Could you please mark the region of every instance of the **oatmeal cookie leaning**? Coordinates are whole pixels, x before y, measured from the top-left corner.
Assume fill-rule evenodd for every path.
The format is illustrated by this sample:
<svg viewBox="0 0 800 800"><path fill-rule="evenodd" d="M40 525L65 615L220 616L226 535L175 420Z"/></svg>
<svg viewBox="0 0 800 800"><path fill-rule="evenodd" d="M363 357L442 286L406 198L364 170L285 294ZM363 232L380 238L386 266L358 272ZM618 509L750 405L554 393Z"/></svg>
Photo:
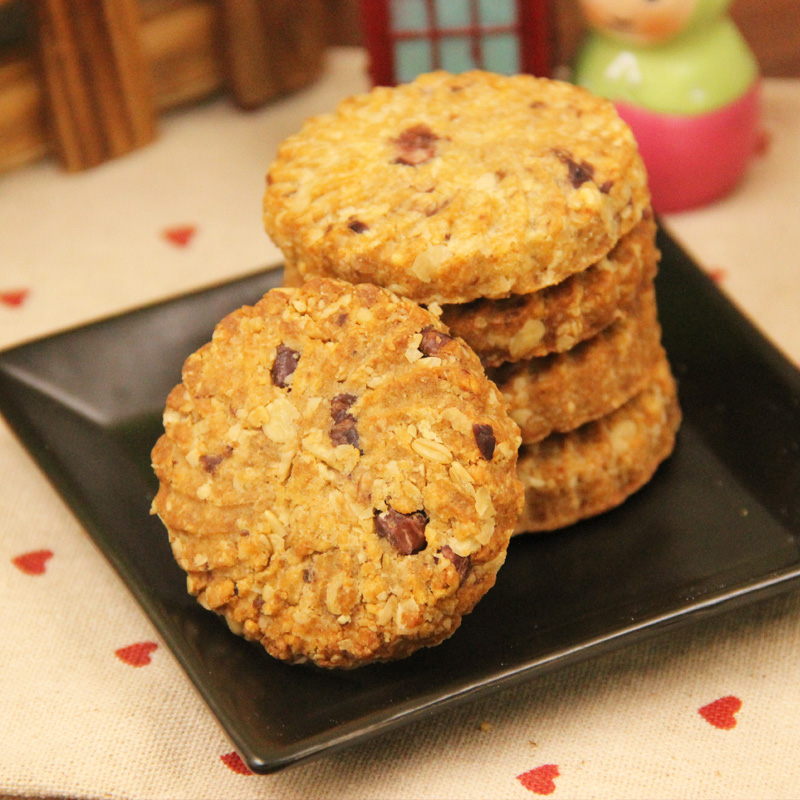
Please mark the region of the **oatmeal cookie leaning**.
<svg viewBox="0 0 800 800"><path fill-rule="evenodd" d="M328 667L352 667L399 658L447 639L494 582L522 506L523 490L515 474L520 431L507 414L499 391L485 376L477 356L430 312L377 286L317 278L298 289L273 289L254 305L234 311L217 325L212 340L186 359L181 382L170 393L164 414L164 432L153 450L153 464L160 486L152 507L165 524L177 563L186 571L189 591L206 607L222 615L234 631L261 644L276 658Z"/></svg>

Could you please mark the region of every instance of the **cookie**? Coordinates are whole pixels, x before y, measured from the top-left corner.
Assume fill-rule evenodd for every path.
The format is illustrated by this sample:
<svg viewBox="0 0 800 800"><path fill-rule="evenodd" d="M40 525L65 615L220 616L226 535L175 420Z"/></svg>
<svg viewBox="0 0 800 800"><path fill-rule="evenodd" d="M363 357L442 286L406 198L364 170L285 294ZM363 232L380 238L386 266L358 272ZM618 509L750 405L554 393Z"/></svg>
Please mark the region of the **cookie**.
<svg viewBox="0 0 800 800"><path fill-rule="evenodd" d="M509 413L520 427L523 443L535 443L555 431L566 432L615 410L644 387L652 371L664 358L653 284L640 296L637 310L568 351L505 365L486 372L498 386L509 408Z"/></svg>
<svg viewBox="0 0 800 800"><path fill-rule="evenodd" d="M566 434L553 434L537 444L522 446L517 472L525 487L525 507L515 533L549 531L561 528L616 507L649 481L657 468L672 452L681 418L676 389L668 364L664 360L648 387L611 414Z"/></svg>
<svg viewBox="0 0 800 800"><path fill-rule="evenodd" d="M305 281L296 268L292 265L284 264L281 286L285 288L298 288L302 286Z"/></svg>
<svg viewBox="0 0 800 800"><path fill-rule="evenodd" d="M410 84L379 88L343 101L333 113L312 118L282 144L268 172L263 207L265 228L289 265L303 276L324 275L381 285L421 303L463 303L482 297L495 299L538 291L596 263L639 222L649 205L646 173L632 134L610 102L565 82L524 75L504 76L478 71L452 75L441 71L420 76Z"/></svg>
<svg viewBox="0 0 800 800"><path fill-rule="evenodd" d="M470 303L442 306L442 318L452 334L463 338L478 354L486 367L498 367L501 363L541 357L552 352L562 352L591 337L621 317L631 312L644 288L652 282L656 273L659 255L655 242L656 223L649 212L634 229L620 239L612 250L597 263L553 286L525 295L517 295L501 300L476 300Z"/></svg>
<svg viewBox="0 0 800 800"><path fill-rule="evenodd" d="M379 287L316 278L299 289L273 289L254 305L234 311L217 325L212 340L186 359L181 382L169 394L164 415L164 433L153 450L153 464L160 486L152 507L166 525L176 560L188 575L187 585L202 605L222 615L234 631L261 644L277 659L346 668L403 657L447 638L495 581L522 503L522 488L514 473L520 441L518 429L506 413L499 391L485 376L477 356L428 311Z"/></svg>

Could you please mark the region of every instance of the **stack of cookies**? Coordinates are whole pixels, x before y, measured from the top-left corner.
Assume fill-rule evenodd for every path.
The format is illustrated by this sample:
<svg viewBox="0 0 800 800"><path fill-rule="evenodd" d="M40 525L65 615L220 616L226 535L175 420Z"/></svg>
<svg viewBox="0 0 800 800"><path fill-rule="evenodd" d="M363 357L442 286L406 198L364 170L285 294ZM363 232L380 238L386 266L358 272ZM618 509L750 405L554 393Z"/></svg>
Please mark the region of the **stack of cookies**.
<svg viewBox="0 0 800 800"><path fill-rule="evenodd" d="M516 532L553 530L615 507L645 483L672 450L680 418L675 385L663 350L653 281L658 259L646 174L632 133L608 102L570 84L524 75L506 77L478 71L455 75L437 71L395 88L379 87L343 102L334 113L311 119L282 145L268 174L264 205L265 228L285 256L286 281L290 286L320 275L383 286L428 308L478 354L490 378L497 384L522 435L517 471L525 489L525 507Z"/></svg>
<svg viewBox="0 0 800 800"><path fill-rule="evenodd" d="M512 534L556 529L619 504L646 481L672 449L680 416L674 383L662 346L653 280L658 258L645 172L632 135L610 104L564 82L472 72L456 76L437 72L395 89L381 88L344 102L336 113L311 120L282 146L267 177L265 227L286 256L286 284L222 319L209 342L185 360L181 381L167 397L163 432L151 455L160 486L152 507L165 524L176 561L186 571L188 588L203 606L221 615L233 631L263 645L277 659L346 668L395 659L446 640L494 583Z"/></svg>
<svg viewBox="0 0 800 800"><path fill-rule="evenodd" d="M540 531L560 528L618 505L650 478L660 462L671 452L680 415L670 370L661 342L654 285L658 257L653 216L645 210L642 220L599 262L548 288L502 300L482 300L444 307L443 321L478 352L489 376L501 390L513 419L519 424L523 443L518 470L526 490L526 506L517 531Z"/></svg>

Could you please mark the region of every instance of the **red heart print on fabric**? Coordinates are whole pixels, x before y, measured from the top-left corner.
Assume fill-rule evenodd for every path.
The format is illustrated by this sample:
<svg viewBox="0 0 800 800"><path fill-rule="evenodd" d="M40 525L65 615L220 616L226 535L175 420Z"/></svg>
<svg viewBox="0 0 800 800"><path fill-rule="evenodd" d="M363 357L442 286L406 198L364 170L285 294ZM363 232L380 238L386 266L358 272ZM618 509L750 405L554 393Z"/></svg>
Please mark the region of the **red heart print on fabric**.
<svg viewBox="0 0 800 800"><path fill-rule="evenodd" d="M708 722L712 725L720 729L729 730L735 727L737 723L735 715L742 707L742 701L737 697L730 695L718 699L698 709L698 713Z"/></svg>
<svg viewBox="0 0 800 800"><path fill-rule="evenodd" d="M0 292L0 302L7 306L14 307L19 307L24 303L30 293L30 289L20 289L16 290L9 290Z"/></svg>
<svg viewBox="0 0 800 800"><path fill-rule="evenodd" d="M231 752L220 756L221 759L226 766L234 772L241 775L252 775L253 773L246 765L241 758L236 752Z"/></svg>
<svg viewBox="0 0 800 800"><path fill-rule="evenodd" d="M54 555L52 551L48 549L42 549L19 555L11 559L13 564L22 572L29 575L40 575L45 573L47 563Z"/></svg>
<svg viewBox="0 0 800 800"><path fill-rule="evenodd" d="M115 655L126 664L135 667L141 667L151 663L151 655L158 647L157 643L150 641L137 643L115 650Z"/></svg>
<svg viewBox="0 0 800 800"><path fill-rule="evenodd" d="M179 247L186 247L189 243L196 233L196 226L192 225L184 225L180 226L175 226L168 228L163 231L163 236L171 243Z"/></svg>
<svg viewBox="0 0 800 800"><path fill-rule="evenodd" d="M528 771L517 776L524 788L536 794L543 795L547 795L551 794L555 791L556 787L554 779L560 775L557 764L545 764Z"/></svg>

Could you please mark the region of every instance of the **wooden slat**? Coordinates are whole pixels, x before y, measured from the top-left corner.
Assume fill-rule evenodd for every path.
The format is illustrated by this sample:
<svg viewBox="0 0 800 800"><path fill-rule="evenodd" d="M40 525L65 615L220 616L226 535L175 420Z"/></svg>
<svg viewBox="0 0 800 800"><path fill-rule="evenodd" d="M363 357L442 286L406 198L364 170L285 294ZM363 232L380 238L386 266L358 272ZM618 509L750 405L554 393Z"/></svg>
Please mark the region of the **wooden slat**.
<svg viewBox="0 0 800 800"><path fill-rule="evenodd" d="M34 7L43 82L56 150L68 171L75 171L94 166L152 141L155 136L155 110L152 102L147 67L142 53L139 29L139 10L136 0L35 0Z"/></svg>
<svg viewBox="0 0 800 800"><path fill-rule="evenodd" d="M237 103L244 108L253 108L279 93L279 85L269 63L269 33L265 26L260 2L256 0L219 0L221 10L223 39L222 44L228 84Z"/></svg>
<svg viewBox="0 0 800 800"><path fill-rule="evenodd" d="M32 59L17 52L0 61L0 171L11 169L44 156L49 148L44 131L45 126L42 91Z"/></svg>
<svg viewBox="0 0 800 800"><path fill-rule="evenodd" d="M217 91L223 86L224 78L219 39L220 15L217 0L147 0L143 4L142 45L148 65L154 90L154 102L160 111L195 101Z"/></svg>
<svg viewBox="0 0 800 800"><path fill-rule="evenodd" d="M215 0L148 0L142 5L143 15L140 33L141 46L153 93L153 105L160 111L198 100L221 88L223 84L223 73L217 40L219 19ZM56 150L47 119L48 109L40 67L26 49L5 54L0 63L0 173L38 159Z"/></svg>
<svg viewBox="0 0 800 800"><path fill-rule="evenodd" d="M328 34L327 8L324 0L303 0L302 4L291 0L219 0L221 12L223 41L223 56L227 74L227 84L236 102L243 108L255 108L279 95L299 88L311 82L321 71Z"/></svg>
<svg viewBox="0 0 800 800"><path fill-rule="evenodd" d="M196 101L227 87L230 81L222 53L221 28L221 8L218 0L141 0L140 45L152 89L152 105L159 112ZM47 110L42 80L37 64L28 56L18 52L6 57L0 64L0 173L39 158L55 149L46 124ZM311 81L320 71L328 32L325 27L325 0L304 0L298 15L296 0L264 0L261 11L265 33L264 37L280 56L270 60L273 85L277 94L291 91ZM293 19L290 23L270 25L270 13ZM89 130L87 142L102 152L102 147ZM243 105L256 102L252 93ZM85 6L97 0L84 0Z"/></svg>

